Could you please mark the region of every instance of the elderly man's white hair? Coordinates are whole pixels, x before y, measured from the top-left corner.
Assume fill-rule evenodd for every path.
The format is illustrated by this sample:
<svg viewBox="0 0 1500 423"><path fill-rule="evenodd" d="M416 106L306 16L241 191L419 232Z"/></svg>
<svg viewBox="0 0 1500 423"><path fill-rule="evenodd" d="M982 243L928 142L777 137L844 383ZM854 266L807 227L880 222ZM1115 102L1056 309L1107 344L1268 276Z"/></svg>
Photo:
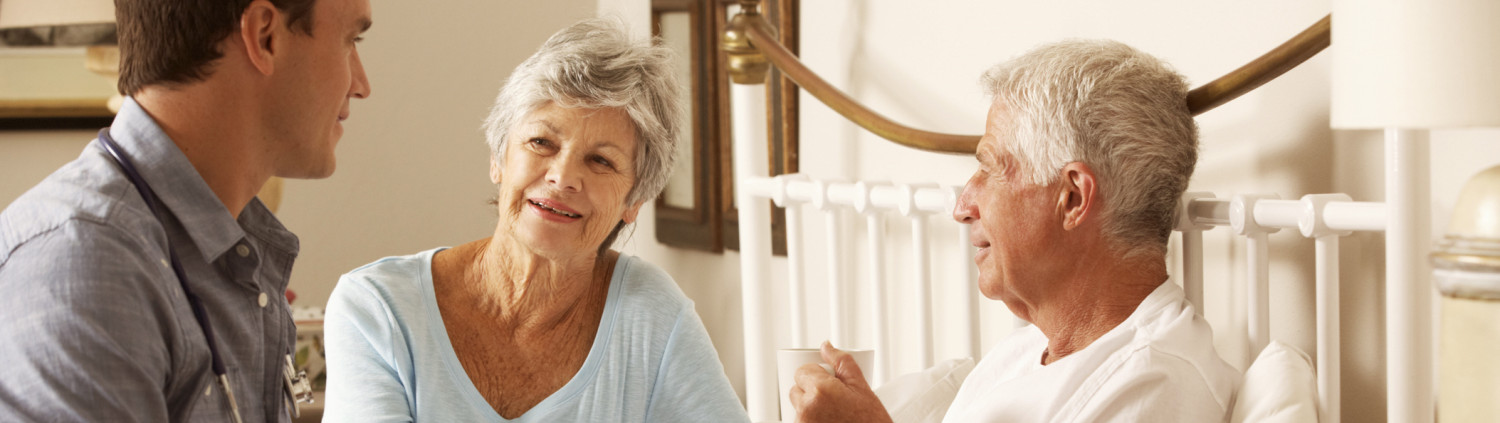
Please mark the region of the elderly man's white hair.
<svg viewBox="0 0 1500 423"><path fill-rule="evenodd" d="M1005 147L1018 160L1021 172L1032 184L1047 185L1057 180L1059 170L1069 162L1086 163L1098 176L1103 205L1103 232L1116 249L1128 257L1142 254L1163 255L1174 223L1177 204L1194 170L1197 154L1197 126L1186 104L1188 86L1183 77L1162 61L1119 42L1103 40L1071 40L1042 46L987 71L980 82L996 104L1005 104L1012 120L1011 137L1016 142Z"/></svg>
<svg viewBox="0 0 1500 423"><path fill-rule="evenodd" d="M636 154L636 180L625 201L632 205L655 198L663 189L672 170L676 154L676 142L682 129L685 110L680 97L681 84L672 66L674 55L671 50L647 40L633 40L619 20L596 18L579 22L554 34L529 58L516 68L500 91L484 126L488 145L494 158L502 167L508 132L522 117L550 102L569 108L622 108L633 122L639 142Z"/></svg>

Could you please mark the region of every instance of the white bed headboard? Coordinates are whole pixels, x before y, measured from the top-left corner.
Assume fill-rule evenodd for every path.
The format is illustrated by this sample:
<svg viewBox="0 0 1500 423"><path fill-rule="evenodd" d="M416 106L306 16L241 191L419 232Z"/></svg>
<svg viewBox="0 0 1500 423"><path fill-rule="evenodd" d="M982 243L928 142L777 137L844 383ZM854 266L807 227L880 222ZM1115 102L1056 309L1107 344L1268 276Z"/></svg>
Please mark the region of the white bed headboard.
<svg viewBox="0 0 1500 423"><path fill-rule="evenodd" d="M761 85L731 85L734 164L740 230L747 403L753 421L774 420L778 414L774 356L776 348L813 345L825 337L876 349L876 382L955 355L980 356L993 334L1009 332L1014 321L997 316L998 302L977 299L968 253L960 225L947 218L957 180L921 185L925 175L881 175L907 185L859 181L831 181L799 176L769 177L766 164L766 97ZM1340 421L1340 348L1384 349L1386 412L1392 422L1429 422L1433 420L1433 299L1427 261L1431 231L1428 131L1393 129L1385 131L1384 201L1304 192L1256 192L1254 185L1230 192L1185 194L1168 270L1203 313L1235 313L1228 323L1210 319L1217 333L1237 337L1235 351L1219 350L1242 369L1276 334L1269 329L1269 267L1272 262L1300 259L1270 248L1269 239L1301 238L1311 247L1315 315L1296 324L1296 331L1315 334L1320 411L1323 421ZM1357 306L1384 309L1384 337L1370 345L1340 345L1339 308L1340 276L1338 254L1340 239L1356 232L1384 233L1385 292L1378 304ZM1244 268L1204 268L1204 231L1232 233ZM770 254L769 203L788 206L788 273L777 273ZM1233 307L1204 303L1204 280L1221 280L1239 271L1246 283L1232 294ZM801 311L806 298L829 291L850 293L827 295L831 316ZM906 252L888 242L896 225L905 225L914 235L910 244L922 253ZM774 39L750 27L741 37L764 47L779 67ZM825 241L808 243L845 251L843 255L805 249L796 241ZM870 304L909 304L899 315L881 312ZM777 313L792 315L794 324L773 327ZM890 122L858 123L878 134ZM956 322L960 329L937 331L932 327ZM820 220L822 232L798 230ZM1279 73L1317 52L1316 48L1294 60ZM897 257L909 263L898 265L875 261ZM1209 109L1244 91L1207 103ZM928 133L936 138L947 137L950 148L956 136ZM853 273L841 260L858 262ZM800 84L796 70L783 70ZM1251 89L1275 75L1243 87ZM949 293L961 283L964 293ZM814 263L832 268L817 271Z"/></svg>
<svg viewBox="0 0 1500 423"><path fill-rule="evenodd" d="M737 190L740 212L742 288L745 300L747 401L754 421L775 419L780 392L775 392L775 349L815 347L821 341L808 334L819 330L836 345L877 350L872 382L877 386L892 376L924 369L940 357L934 357L934 346L942 341L962 345L961 356L982 357L984 325L996 325L1007 331L1015 319L981 319L967 226L947 219L961 187L930 184L894 184L868 181L830 182L799 175L766 176L763 116L740 112L764 110L764 92L755 86L735 86ZM1240 332L1248 361L1270 342L1269 234L1284 230L1294 231L1315 244L1316 320L1305 322L1302 330L1316 334L1319 403L1322 421L1340 421L1339 239L1356 231L1382 232L1393 226L1406 235L1387 235L1388 276L1393 280L1406 274L1408 283L1388 283L1387 304L1392 333L1431 325L1414 316L1432 313L1421 305L1431 301L1430 287L1423 288L1421 257L1425 257L1425 229L1417 228L1426 217L1408 207L1391 207L1381 202L1355 201L1345 194L1309 194L1297 199L1282 199L1276 194L1228 194L1221 198L1212 193L1190 192L1181 201L1177 248L1168 255L1174 263L1174 282L1182 284L1189 299L1203 312L1203 232L1222 226L1243 238L1248 285L1240 298L1243 328L1216 326L1216 332ZM767 200L787 209L787 274L770 275L769 212ZM908 275L887 275L886 221L901 221L911 228ZM1387 134L1387 149L1420 157L1425 134L1393 130ZM1430 360L1430 340L1405 340L1392 361ZM1426 204L1413 198L1423 178L1409 177L1390 184L1388 198ZM820 320L809 319L805 299L809 290L826 290L829 314ZM1391 153L1388 174L1425 175L1424 160L1408 160ZM850 276L841 249L858 251L865 280ZM803 230L804 212L824 216L823 234L810 234ZM934 281L933 263L957 270L958 278ZM957 292L956 300L934 308L934 290ZM912 315L893 316L886 307L903 301L912 305ZM955 339L936 339L938 316L959 326L940 332ZM789 327L769 327L779 309L791 315ZM821 236L826 252L807 251L802 241ZM850 219L864 222L865 234L844 232ZM825 278L812 282L805 277L809 267L822 267ZM904 365L893 363L892 357L914 351L918 358ZM1402 380L1430 384L1431 373L1418 373ZM915 331L898 330L891 321L900 318ZM784 307L777 307L773 292L786 292ZM940 255L933 239L950 243ZM873 333L873 339L856 339L859 331ZM891 339L908 331L909 338Z"/></svg>

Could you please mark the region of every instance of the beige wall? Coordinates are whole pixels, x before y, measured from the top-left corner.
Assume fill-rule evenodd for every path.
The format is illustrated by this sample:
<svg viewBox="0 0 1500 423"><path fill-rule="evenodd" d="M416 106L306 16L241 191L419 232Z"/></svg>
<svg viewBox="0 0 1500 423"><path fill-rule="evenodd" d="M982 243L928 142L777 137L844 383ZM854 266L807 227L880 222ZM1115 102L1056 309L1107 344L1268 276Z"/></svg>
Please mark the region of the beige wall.
<svg viewBox="0 0 1500 423"><path fill-rule="evenodd" d="M0 204L8 204L63 164L77 157L82 148L95 134L97 130L82 130L80 131L0 131Z"/></svg>
<svg viewBox="0 0 1500 423"><path fill-rule="evenodd" d="M354 101L338 151L338 169L333 177L317 181L287 180L280 219L301 238L302 253L294 268L291 286L300 296L297 304L323 304L340 274L386 255L407 254L441 245L453 245L489 235L493 228L493 214L486 202L494 193L487 176L487 153L479 127L503 79L551 33L576 20L596 14L596 2L589 0L561 0L557 1L373 2L374 25L359 49L374 90L370 99ZM63 163L73 159L95 131L0 131L0 204L7 204Z"/></svg>

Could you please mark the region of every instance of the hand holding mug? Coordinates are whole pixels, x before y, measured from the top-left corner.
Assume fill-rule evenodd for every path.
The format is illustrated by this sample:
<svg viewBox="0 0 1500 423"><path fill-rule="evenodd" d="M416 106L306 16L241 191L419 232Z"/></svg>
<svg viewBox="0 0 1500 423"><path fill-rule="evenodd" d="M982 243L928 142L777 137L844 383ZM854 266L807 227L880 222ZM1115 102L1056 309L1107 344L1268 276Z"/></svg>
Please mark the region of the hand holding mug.
<svg viewBox="0 0 1500 423"><path fill-rule="evenodd" d="M841 351L825 341L820 351L821 363L809 363L797 368L794 378L795 384L787 394L791 404L796 410L796 422L890 422L890 417L868 383L860 366L849 352Z"/></svg>

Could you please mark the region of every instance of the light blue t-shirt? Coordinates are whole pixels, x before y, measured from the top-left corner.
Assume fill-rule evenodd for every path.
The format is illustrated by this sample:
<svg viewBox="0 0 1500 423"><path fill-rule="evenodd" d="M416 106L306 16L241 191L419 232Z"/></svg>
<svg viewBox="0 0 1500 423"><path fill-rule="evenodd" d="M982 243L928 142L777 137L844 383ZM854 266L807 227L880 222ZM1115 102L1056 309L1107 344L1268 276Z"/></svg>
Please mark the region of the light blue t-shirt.
<svg viewBox="0 0 1500 423"><path fill-rule="evenodd" d="M664 271L642 260L622 254L615 265L601 322L587 357L579 371L563 387L514 420L503 419L480 394L457 359L437 306L430 269L435 249L413 255L385 258L345 274L331 295L324 323L328 370L325 421L340 422L558 422L746 422L749 418L731 387L703 325L689 300Z"/></svg>

